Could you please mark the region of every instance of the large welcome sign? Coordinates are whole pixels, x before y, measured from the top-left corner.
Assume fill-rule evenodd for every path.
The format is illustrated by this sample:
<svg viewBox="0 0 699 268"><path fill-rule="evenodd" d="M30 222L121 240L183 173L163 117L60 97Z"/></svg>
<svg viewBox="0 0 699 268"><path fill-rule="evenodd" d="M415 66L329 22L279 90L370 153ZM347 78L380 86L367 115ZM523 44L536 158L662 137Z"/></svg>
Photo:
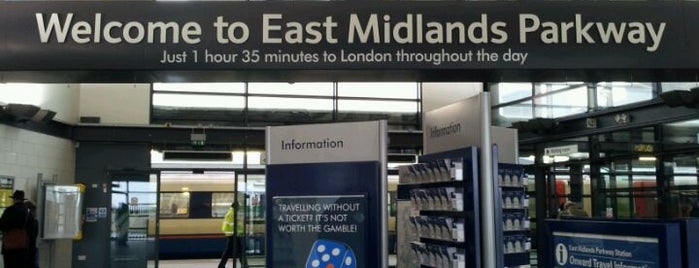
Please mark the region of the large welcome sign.
<svg viewBox="0 0 699 268"><path fill-rule="evenodd" d="M0 70L211 70L260 69L369 69L374 68L425 69L636 68L699 68L699 41L694 33L699 33L698 2L526 2L364 2L359 4L346 2L137 2L110 1L84 2L2 1L0 9Z"/></svg>

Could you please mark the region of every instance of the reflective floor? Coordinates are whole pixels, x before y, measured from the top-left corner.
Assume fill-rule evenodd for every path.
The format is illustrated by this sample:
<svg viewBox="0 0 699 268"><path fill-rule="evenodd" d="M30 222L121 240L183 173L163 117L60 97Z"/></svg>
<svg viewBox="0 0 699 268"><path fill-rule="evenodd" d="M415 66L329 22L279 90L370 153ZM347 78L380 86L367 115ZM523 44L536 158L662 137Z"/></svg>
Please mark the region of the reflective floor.
<svg viewBox="0 0 699 268"><path fill-rule="evenodd" d="M159 267L164 268L204 268L206 267L215 268L218 266L219 260L217 259L191 259L187 260L159 260ZM232 268L234 267L230 259L227 264L226 268ZM238 260L236 268L242 268L242 266Z"/></svg>
<svg viewBox="0 0 699 268"><path fill-rule="evenodd" d="M164 268L217 268L219 261L218 259L189 259L187 260L159 260L159 267ZM264 267L264 258L258 258L256 259L248 259L248 267L253 267L257 268L260 267ZM225 268L243 268L243 267L238 260L237 265L238 266L234 267L230 259ZM389 258L389 265L395 266L395 256L392 254Z"/></svg>

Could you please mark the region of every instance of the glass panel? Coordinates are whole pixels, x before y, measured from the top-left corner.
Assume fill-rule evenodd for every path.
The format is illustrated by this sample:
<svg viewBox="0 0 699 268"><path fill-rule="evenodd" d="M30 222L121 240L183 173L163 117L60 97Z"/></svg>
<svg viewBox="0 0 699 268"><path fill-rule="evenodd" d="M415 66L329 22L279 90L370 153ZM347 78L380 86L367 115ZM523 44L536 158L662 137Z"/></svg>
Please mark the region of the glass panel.
<svg viewBox="0 0 699 268"><path fill-rule="evenodd" d="M676 90L684 90L686 91L699 86L699 83L695 82L662 82L661 85L662 92L664 92Z"/></svg>
<svg viewBox="0 0 699 268"><path fill-rule="evenodd" d="M157 198L158 200L157 190L158 174L139 174L117 175L112 177L111 206L112 213L111 252L111 267L156 267L158 257L156 224Z"/></svg>
<svg viewBox="0 0 699 268"><path fill-rule="evenodd" d="M211 218L223 218L227 212L234 200L234 193L230 192L226 192L222 193L212 193L212 202L211 207L212 205Z"/></svg>
<svg viewBox="0 0 699 268"><path fill-rule="evenodd" d="M333 108L333 103L331 99L322 99L300 98L269 97L249 97L249 102L248 104L250 109L282 110L303 110L326 111L331 111Z"/></svg>
<svg viewBox="0 0 699 268"><path fill-rule="evenodd" d="M27 104L39 106L41 107L45 105L49 97L46 93L45 84L27 83L0 83L0 98L0 102L8 103ZM54 90L58 90L58 88L51 88L51 93Z"/></svg>
<svg viewBox="0 0 699 268"><path fill-rule="evenodd" d="M254 83L252 82L248 84L248 93L253 94L264 94L287 95L301 95L324 96L333 96L333 83L326 82L304 83Z"/></svg>
<svg viewBox="0 0 699 268"><path fill-rule="evenodd" d="M699 151L699 118L694 120L691 120L673 123L665 124L663 126L663 145L665 145L665 150L688 150Z"/></svg>
<svg viewBox="0 0 699 268"><path fill-rule="evenodd" d="M699 152L670 157L672 162L666 163L665 167L672 167L672 172L673 176L671 178L669 192L671 199L666 209L670 215L681 218L692 217L699 217Z"/></svg>
<svg viewBox="0 0 699 268"><path fill-rule="evenodd" d="M616 203L616 206L614 210L614 214L616 218L630 218L633 216L633 212L631 208L631 200L629 196L628 192L618 192L614 198L614 202ZM615 206L611 206L609 207L613 207Z"/></svg>
<svg viewBox="0 0 699 268"><path fill-rule="evenodd" d="M153 83L153 91L167 91L190 92L197 92L220 93L245 93L245 83Z"/></svg>
<svg viewBox="0 0 699 268"><path fill-rule="evenodd" d="M266 197L265 192L265 176L249 174L245 186L245 216L246 236L245 240L246 248L245 253L247 257L246 260L249 265L264 264L265 248L265 243L264 245L266 231L265 228Z"/></svg>
<svg viewBox="0 0 699 268"><path fill-rule="evenodd" d="M572 82L554 82L536 83L534 84L535 96L537 95L555 92L558 91L563 91L574 88L587 87L583 82L576 82L570 81Z"/></svg>
<svg viewBox="0 0 699 268"><path fill-rule="evenodd" d="M498 115L510 119L518 119L514 121L522 121L522 119L529 119L533 118L532 101L526 101L515 104L510 105L503 107L497 109Z"/></svg>
<svg viewBox="0 0 699 268"><path fill-rule="evenodd" d="M180 107L203 108L239 109L244 108L245 100L244 102L244 97L238 96L227 96L205 95L183 94L176 94L154 93L152 102L154 106Z"/></svg>
<svg viewBox="0 0 699 268"><path fill-rule="evenodd" d="M391 101L369 100L344 100L340 99L338 102L338 110L342 112L354 111L357 112L369 112L392 113L418 113L418 102L414 101Z"/></svg>
<svg viewBox="0 0 699 268"><path fill-rule="evenodd" d="M338 96L343 97L362 97L385 98L414 99L418 99L418 84L414 82L376 83L360 82L340 82L338 85Z"/></svg>
<svg viewBox="0 0 699 268"><path fill-rule="evenodd" d="M534 109L535 107L534 117L555 118L575 114L582 113L587 111L587 87L583 85L583 86L553 94L534 98Z"/></svg>
<svg viewBox="0 0 699 268"><path fill-rule="evenodd" d="M257 151L248 151L247 154L247 164L250 165L258 165L262 164L262 156L263 152ZM246 155L244 151L233 151L232 154L232 160L233 164L240 164L240 165L244 164L245 156Z"/></svg>
<svg viewBox="0 0 699 268"><path fill-rule="evenodd" d="M604 174L606 191L604 191L607 208L612 208L614 217L619 218L653 218L657 217L657 199L656 188L655 165L653 161L625 160L624 161L612 162L607 166L602 168L601 172Z"/></svg>
<svg viewBox="0 0 699 268"><path fill-rule="evenodd" d="M583 200L582 207L581 207L586 214L587 215L591 217L595 217L595 216L592 212L592 200L588 193L587 195L583 197ZM590 185L589 182L585 182L584 187L589 188Z"/></svg>
<svg viewBox="0 0 699 268"><path fill-rule="evenodd" d="M555 166L550 170L553 181L554 193L551 197L550 204L555 204L559 209L559 214L563 209L563 205L571 198L569 198L571 190L570 188L569 181L570 176L568 167L563 166Z"/></svg>
<svg viewBox="0 0 699 268"><path fill-rule="evenodd" d="M653 88L652 83L638 83L616 82L605 82L597 84L597 105L602 108L619 106L636 102L652 99Z"/></svg>
<svg viewBox="0 0 699 268"><path fill-rule="evenodd" d="M533 83L497 83L490 89L495 91L497 95L497 99L494 99L494 104L506 103L509 102L524 98L531 97L533 90L532 91Z"/></svg>

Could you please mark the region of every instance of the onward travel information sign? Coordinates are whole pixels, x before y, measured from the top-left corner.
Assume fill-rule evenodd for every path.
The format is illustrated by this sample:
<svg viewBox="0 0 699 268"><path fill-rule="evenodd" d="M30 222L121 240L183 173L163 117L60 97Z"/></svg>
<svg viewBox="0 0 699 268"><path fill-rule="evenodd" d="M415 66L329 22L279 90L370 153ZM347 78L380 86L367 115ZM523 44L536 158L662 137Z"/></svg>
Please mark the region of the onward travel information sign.
<svg viewBox="0 0 699 268"><path fill-rule="evenodd" d="M380 68L403 69L519 69L562 68L695 68L699 66L699 15L699 3L683 1L677 2L370 2L177 2L152 1L1 1L0 6L0 70L226 70L249 69L365 69Z"/></svg>
<svg viewBox="0 0 699 268"><path fill-rule="evenodd" d="M593 234L561 232L553 232L554 263L555 267L584 267L617 268L646 268L661 267L659 257L659 240L655 237L643 237Z"/></svg>

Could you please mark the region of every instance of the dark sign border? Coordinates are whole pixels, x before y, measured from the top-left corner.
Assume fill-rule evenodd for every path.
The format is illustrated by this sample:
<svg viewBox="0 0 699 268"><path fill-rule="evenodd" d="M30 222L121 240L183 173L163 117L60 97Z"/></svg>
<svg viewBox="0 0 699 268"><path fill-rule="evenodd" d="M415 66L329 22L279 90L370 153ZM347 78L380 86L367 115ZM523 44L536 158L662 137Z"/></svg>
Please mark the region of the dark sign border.
<svg viewBox="0 0 699 268"><path fill-rule="evenodd" d="M364 2L360 4L343 2L125 2L118 1L80 2L32 1L28 2L0 2L0 69L3 81L69 82L232 81L279 81L356 80L482 81L567 80L575 79L598 80L613 78L636 81L669 80L695 80L699 63L699 34L698 2L539 2L535 3L505 2ZM56 34L45 43L41 43L37 18L37 12L47 21L54 12L64 22L68 13L73 13L73 22L83 21L91 27L103 29L108 22L175 22L182 26L189 22L199 23L201 29L200 42L194 44L155 43L109 44L102 35L99 43L95 43L95 33L67 34L65 43L56 43ZM376 62L366 61L343 62L337 61L268 62L202 63L205 52L220 54L257 51L261 57L273 54L313 54L310 58L322 56L323 52L367 54L371 51L393 55L393 61ZM280 39L288 28L285 23L298 22L305 27L310 22L322 23L328 16L336 25L331 34L338 41L332 44L326 36L311 44L274 44L263 41L262 14L278 14L284 18L270 21L286 29L269 32L273 38ZM454 41L431 44L427 42L429 22L444 26L458 21L477 30L488 31L487 43L476 37L467 37L465 42ZM497 54L501 60L472 60L468 62L398 61L396 54L398 50L427 55L441 52L458 53L485 51ZM602 43L596 27L608 27L609 23L631 29L631 23L655 27L656 33L664 23L664 31L656 47L648 51L651 40L649 28L644 30L645 43L639 45L639 36L631 37L626 31L617 42ZM349 43L349 27L353 13L359 20L363 28L374 14L380 27L386 21L398 35L385 39L383 33L377 42ZM213 24L219 16L230 22L238 21L249 27L249 38L241 44L220 44ZM543 26L527 35L527 43L521 42L522 16L535 17L548 26L557 25L558 43L552 43L550 32L547 43L542 40ZM507 51L528 54L526 62L502 60ZM410 24L414 36L412 43L399 44L400 35L405 37L406 29L395 26ZM174 57L188 51L187 62L161 63L166 54ZM497 41L499 32L507 33L506 41ZM199 60L195 63L191 60L193 51L197 51ZM587 25L590 38L580 33ZM562 31L568 35L568 41L563 44ZM497 33L495 23L505 23ZM85 44L78 44L75 40L91 40ZM417 23L417 15L421 16L423 24ZM307 32L305 38L314 39Z"/></svg>

